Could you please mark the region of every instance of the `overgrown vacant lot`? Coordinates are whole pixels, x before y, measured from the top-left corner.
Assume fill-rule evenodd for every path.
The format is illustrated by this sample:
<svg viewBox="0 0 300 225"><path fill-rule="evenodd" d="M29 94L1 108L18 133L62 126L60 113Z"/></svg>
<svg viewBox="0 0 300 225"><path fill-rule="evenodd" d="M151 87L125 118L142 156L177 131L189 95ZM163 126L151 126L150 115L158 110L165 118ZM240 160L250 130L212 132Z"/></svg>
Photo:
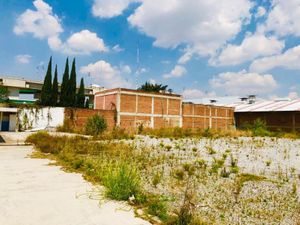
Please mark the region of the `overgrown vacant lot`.
<svg viewBox="0 0 300 225"><path fill-rule="evenodd" d="M296 225L300 223L300 140L250 137L224 138L188 138L184 139L154 138L147 136L138 136L132 140L95 141L77 137L54 137L44 133L38 133L28 138L28 142L34 143L38 149L55 159L66 168L83 173L86 179L103 184L106 188L106 196L113 199L122 200L127 200L138 208L145 209L143 214L137 209L137 213L155 223L174 224L278 224Z"/></svg>

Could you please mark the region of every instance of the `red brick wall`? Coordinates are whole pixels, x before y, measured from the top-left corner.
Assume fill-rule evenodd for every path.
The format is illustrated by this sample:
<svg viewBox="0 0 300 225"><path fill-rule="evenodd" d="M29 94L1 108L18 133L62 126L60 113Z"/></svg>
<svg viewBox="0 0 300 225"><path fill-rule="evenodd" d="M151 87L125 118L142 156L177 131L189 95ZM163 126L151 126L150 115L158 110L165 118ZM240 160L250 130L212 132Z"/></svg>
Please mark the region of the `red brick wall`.
<svg viewBox="0 0 300 225"><path fill-rule="evenodd" d="M132 113L136 112L136 96L134 95L121 94L120 101L121 99L120 106L120 111L123 112L132 112Z"/></svg>
<svg viewBox="0 0 300 225"><path fill-rule="evenodd" d="M103 109L108 110L115 110L116 108L117 95L116 94L113 94L105 96L105 108Z"/></svg>
<svg viewBox="0 0 300 225"><path fill-rule="evenodd" d="M95 100L94 108L97 109L102 109L102 110L106 108L103 108L104 102L104 100L105 96L96 96L94 102Z"/></svg>
<svg viewBox="0 0 300 225"><path fill-rule="evenodd" d="M152 97L140 96L138 96L138 113L140 113L151 114L152 112Z"/></svg>
<svg viewBox="0 0 300 225"><path fill-rule="evenodd" d="M181 103L181 101L176 99L169 99L168 115L180 115Z"/></svg>
<svg viewBox="0 0 300 225"><path fill-rule="evenodd" d="M95 96L95 109L108 110L115 110L116 108L116 103L117 95L115 94L108 94L110 95L100 96Z"/></svg>
<svg viewBox="0 0 300 225"><path fill-rule="evenodd" d="M166 115L167 113L167 99L165 98L155 97L154 100L154 113L157 114Z"/></svg>
<svg viewBox="0 0 300 225"><path fill-rule="evenodd" d="M146 116L126 116L122 115L121 117L120 115L120 127L125 129L128 130L133 130L137 127L142 124L146 127L150 125L151 118Z"/></svg>
<svg viewBox="0 0 300 225"><path fill-rule="evenodd" d="M155 129L166 128L179 127L179 118L167 118L159 117L155 117L154 120L154 127Z"/></svg>
<svg viewBox="0 0 300 225"><path fill-rule="evenodd" d="M185 103L183 106L183 127L186 128L205 129L210 127L210 123L212 129L229 129L233 127L234 123L234 108L216 106L212 106L199 104Z"/></svg>
<svg viewBox="0 0 300 225"><path fill-rule="evenodd" d="M113 110L100 110L86 109L82 109L66 108L65 111L65 119L67 119L74 123L75 128L82 129L80 128L84 128L85 125L88 118L96 114L103 116L106 120L107 121L108 129L112 129L116 124L115 119L115 111Z"/></svg>

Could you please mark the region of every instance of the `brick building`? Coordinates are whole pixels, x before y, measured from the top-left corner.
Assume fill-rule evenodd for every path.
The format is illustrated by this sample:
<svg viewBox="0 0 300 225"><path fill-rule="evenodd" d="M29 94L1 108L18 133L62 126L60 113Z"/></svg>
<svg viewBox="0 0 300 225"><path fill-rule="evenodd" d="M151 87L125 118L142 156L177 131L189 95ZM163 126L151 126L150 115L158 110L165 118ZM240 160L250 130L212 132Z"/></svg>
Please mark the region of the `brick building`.
<svg viewBox="0 0 300 225"><path fill-rule="evenodd" d="M210 128L211 129L220 129L225 130L234 128L234 108L228 107L219 106L211 105L198 104L188 103L183 103L182 107L183 109L183 128L202 129Z"/></svg>
<svg viewBox="0 0 300 225"><path fill-rule="evenodd" d="M155 128L155 129L167 127L199 128L202 129L208 128L217 129L228 129L232 128L234 123L233 112L233 108L189 103L183 103L182 95L161 93L151 93L128 89L118 88L99 92L95 94L95 101L94 103L95 109L102 110L116 110L116 125L126 129L136 129L141 123L145 127Z"/></svg>
<svg viewBox="0 0 300 225"><path fill-rule="evenodd" d="M160 93L149 93L130 89L118 88L95 93L95 109L110 110L116 110L116 125L126 129L135 128L142 124L146 127L154 128L171 127L182 127L182 111L181 109L182 99L181 95Z"/></svg>

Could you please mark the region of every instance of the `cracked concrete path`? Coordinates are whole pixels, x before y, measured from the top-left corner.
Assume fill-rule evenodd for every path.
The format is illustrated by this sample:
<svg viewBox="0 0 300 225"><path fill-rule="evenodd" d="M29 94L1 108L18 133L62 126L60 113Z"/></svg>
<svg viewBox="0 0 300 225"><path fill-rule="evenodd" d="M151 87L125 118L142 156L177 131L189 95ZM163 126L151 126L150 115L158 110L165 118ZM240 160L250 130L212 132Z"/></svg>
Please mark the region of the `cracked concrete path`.
<svg viewBox="0 0 300 225"><path fill-rule="evenodd" d="M0 224L11 225L110 225L149 225L150 223L139 218L136 218L132 209L124 203L111 201L105 201L99 204L100 200L101 187L96 187L85 181L80 174L70 173L65 173L56 166L49 166L49 160L45 159L33 159L26 156L33 151L32 146L0 146Z"/></svg>

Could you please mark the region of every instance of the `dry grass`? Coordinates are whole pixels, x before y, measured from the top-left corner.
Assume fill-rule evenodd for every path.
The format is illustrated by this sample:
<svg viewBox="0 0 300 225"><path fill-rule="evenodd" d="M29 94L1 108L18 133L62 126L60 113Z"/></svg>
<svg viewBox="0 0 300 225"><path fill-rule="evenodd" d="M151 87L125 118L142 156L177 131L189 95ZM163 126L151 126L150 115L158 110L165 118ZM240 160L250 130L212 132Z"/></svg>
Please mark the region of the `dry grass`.
<svg viewBox="0 0 300 225"><path fill-rule="evenodd" d="M34 144L42 152L47 153L46 157L55 158L60 165L69 170L81 172L87 180L103 184L107 190L106 195L112 199L127 200L132 196L130 203L145 210L145 217L152 221L158 221L151 216L159 217L163 224L219 224L279 224L286 219L292 218L290 225L296 224L297 213L300 209L297 194L297 189L290 183L288 174L272 181L259 174L244 173L238 166L239 159L233 150L224 148L221 155L213 144L225 143L224 146L235 146L238 150L250 144L254 158L256 149L260 152L265 145L272 145L278 143L269 139L246 138L242 139L236 138L244 132L218 134L222 138L218 139L212 131L206 131L205 135L213 138L204 138L206 144L202 148L197 145L202 136L189 136L190 138L181 139L182 135L192 135L187 132L176 130L177 141L173 136L169 139L158 139L140 136L133 140L129 139L121 141L114 140L96 141L78 137L53 137L46 133L38 133L29 137L27 141ZM166 136L175 134L172 130L154 131L158 135ZM150 218L147 214L151 214Z"/></svg>

